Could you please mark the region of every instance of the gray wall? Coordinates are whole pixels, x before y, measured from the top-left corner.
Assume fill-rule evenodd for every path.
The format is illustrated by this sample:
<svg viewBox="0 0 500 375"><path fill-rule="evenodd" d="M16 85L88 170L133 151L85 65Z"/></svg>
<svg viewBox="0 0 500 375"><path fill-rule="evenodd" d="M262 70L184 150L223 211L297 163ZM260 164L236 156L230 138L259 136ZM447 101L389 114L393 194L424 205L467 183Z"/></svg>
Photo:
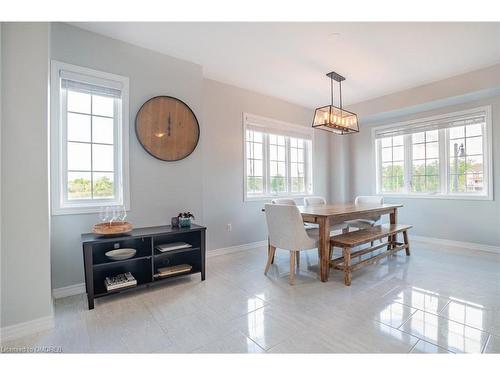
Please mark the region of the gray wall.
<svg viewBox="0 0 500 375"><path fill-rule="evenodd" d="M50 286L50 251L48 153L48 115L49 23L3 23L2 28L1 94L2 99L1 176L2 185L1 196L1 326L3 327L53 315L53 310Z"/></svg>
<svg viewBox="0 0 500 375"><path fill-rule="evenodd" d="M471 101L472 98L484 97L486 93L496 93L500 85L500 64L483 70L440 81L403 92L350 107L359 112L364 123L359 134L353 135L350 139L351 174L349 183L352 188L350 199L354 199L356 195L374 194L376 192L371 133L371 128L375 126L456 111L486 105L492 106L494 201L438 199L408 198L387 199L388 202L399 202L405 205L400 211L400 221L414 225L412 232L416 235L497 246L500 245L500 166L498 158L500 147L500 95ZM442 105L450 102L450 97L452 102L461 103L452 105Z"/></svg>
<svg viewBox="0 0 500 375"><path fill-rule="evenodd" d="M128 218L136 227L166 224L171 216L182 210L188 209L196 215L197 222L208 226L208 250L247 243L265 239L265 224L260 209L264 202L243 203L242 112L248 112L308 126L311 120L312 110L234 87L203 79L202 68L198 65L173 58L64 24L52 24L52 59L130 77L130 185L131 207ZM168 163L157 160L147 154L138 143L133 129L135 115L142 104L150 97L161 94L172 95L185 101L197 115L201 129L200 143L195 152L183 161ZM82 215L53 215L51 224L52 230L52 287L57 288L82 283L84 279L80 241L80 234L88 231L98 219L97 214ZM316 168L314 176L315 189L318 194L328 195L329 184L327 173L329 163L328 144L329 134L319 134L315 142L314 160ZM231 223L233 227L232 233L226 230L226 223Z"/></svg>
<svg viewBox="0 0 500 375"><path fill-rule="evenodd" d="M173 58L64 24L54 23L52 27L51 59L126 76L130 78L130 187L131 209L127 219L137 227L168 224L171 216L182 210L188 209L199 217L203 218L202 193L202 145L198 145L195 151L186 159L172 163L160 161L147 154L137 140L134 128L135 114L146 100L157 95L172 95L186 102L193 110L200 122L202 144L206 130L202 121L202 66ZM56 288L84 282L80 237L80 234L89 231L98 218L97 214L85 215L53 215L51 224L52 230L52 253L53 287Z"/></svg>
<svg viewBox="0 0 500 375"><path fill-rule="evenodd" d="M243 140L242 113L246 112L310 127L313 111L307 108L301 107L273 98L211 80L204 80L203 98L204 114L203 118L206 131L204 135L203 167L204 183L203 195L205 222L209 229L207 233L209 250L265 240L267 232L264 217L260 210L266 201L243 201ZM313 184L315 194L329 196L327 174L329 162L329 134L322 132L314 132L314 140L313 161L314 165ZM232 231L228 232L226 228L228 223L232 224Z"/></svg>

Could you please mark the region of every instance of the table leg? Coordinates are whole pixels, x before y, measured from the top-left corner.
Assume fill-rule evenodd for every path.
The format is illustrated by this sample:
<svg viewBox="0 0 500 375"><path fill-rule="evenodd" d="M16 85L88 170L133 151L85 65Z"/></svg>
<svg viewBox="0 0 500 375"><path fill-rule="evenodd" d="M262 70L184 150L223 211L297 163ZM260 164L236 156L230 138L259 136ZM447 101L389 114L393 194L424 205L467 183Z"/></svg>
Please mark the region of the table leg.
<svg viewBox="0 0 500 375"><path fill-rule="evenodd" d="M351 284L351 277L352 279L351 272L351 248L349 247L345 247L343 248L344 266L344 282L346 286L350 286Z"/></svg>
<svg viewBox="0 0 500 375"><path fill-rule="evenodd" d="M320 261L319 259L320 267L320 278L322 282L328 281L329 264L330 244L330 226L328 217L319 217L319 230L320 238L319 245Z"/></svg>
<svg viewBox="0 0 500 375"><path fill-rule="evenodd" d="M395 209L390 213L390 224L397 224L397 208L393 208ZM393 246L392 245L396 240L396 236L394 235L388 237L388 241L389 243L387 249L388 250L392 249Z"/></svg>

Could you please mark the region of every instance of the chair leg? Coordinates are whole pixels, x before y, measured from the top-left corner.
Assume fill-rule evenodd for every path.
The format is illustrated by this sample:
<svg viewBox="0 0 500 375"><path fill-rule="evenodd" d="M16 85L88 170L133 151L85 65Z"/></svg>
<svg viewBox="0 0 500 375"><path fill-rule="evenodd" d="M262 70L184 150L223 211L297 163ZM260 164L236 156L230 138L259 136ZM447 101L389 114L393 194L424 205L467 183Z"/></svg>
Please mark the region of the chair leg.
<svg viewBox="0 0 500 375"><path fill-rule="evenodd" d="M298 270L300 267L300 251L296 251L295 253L296 257L296 266Z"/></svg>
<svg viewBox="0 0 500 375"><path fill-rule="evenodd" d="M406 247L405 249L407 257L408 256L410 256L410 248L408 236L407 231L403 231L404 243Z"/></svg>
<svg viewBox="0 0 500 375"><path fill-rule="evenodd" d="M268 254L270 254L271 250L270 240L268 236ZM273 255L271 262L272 265L274 262L274 257Z"/></svg>
<svg viewBox="0 0 500 375"><path fill-rule="evenodd" d="M269 269L273 261L276 249L277 248L269 244L268 260L266 265L264 274L267 275Z"/></svg>
<svg viewBox="0 0 500 375"><path fill-rule="evenodd" d="M351 249L350 247L347 247L343 248L344 268L344 281L347 286L351 285Z"/></svg>
<svg viewBox="0 0 500 375"><path fill-rule="evenodd" d="M342 229L342 233L344 234L349 232L349 227L348 226L343 228Z"/></svg>
<svg viewBox="0 0 500 375"><path fill-rule="evenodd" d="M295 256L294 251L290 251L290 270L289 283L290 285L294 285L295 281Z"/></svg>

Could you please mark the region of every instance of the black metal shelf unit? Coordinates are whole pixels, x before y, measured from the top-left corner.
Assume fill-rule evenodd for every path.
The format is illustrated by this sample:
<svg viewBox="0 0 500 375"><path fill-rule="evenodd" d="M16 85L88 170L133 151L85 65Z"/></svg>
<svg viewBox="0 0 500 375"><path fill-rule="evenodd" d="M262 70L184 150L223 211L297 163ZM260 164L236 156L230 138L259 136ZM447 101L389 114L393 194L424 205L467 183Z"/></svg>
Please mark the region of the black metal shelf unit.
<svg viewBox="0 0 500 375"><path fill-rule="evenodd" d="M94 299L108 295L132 290L164 282L169 279L197 273L201 273L201 281L205 280L205 238L206 228L198 225L192 224L190 228L173 228L169 226L161 226L135 229L127 235L111 237L100 237L90 233L82 234L82 242L86 289L89 309L94 309ZM137 286L111 291L107 291L104 282L106 277L114 276L130 271L137 281ZM159 267L174 266L187 263L192 267L191 271L162 278L155 278ZM105 252L119 248L133 248L137 250L135 256L129 259L117 261L112 261L105 256ZM190 248L179 249L162 253L157 250L155 246L182 241L191 244Z"/></svg>

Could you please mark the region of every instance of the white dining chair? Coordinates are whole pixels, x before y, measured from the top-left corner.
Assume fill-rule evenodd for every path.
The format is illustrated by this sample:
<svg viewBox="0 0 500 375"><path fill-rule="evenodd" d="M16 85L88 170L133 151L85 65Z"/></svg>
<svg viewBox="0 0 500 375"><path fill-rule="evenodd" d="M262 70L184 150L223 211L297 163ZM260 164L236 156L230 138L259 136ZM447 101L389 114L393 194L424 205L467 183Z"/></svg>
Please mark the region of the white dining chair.
<svg viewBox="0 0 500 375"><path fill-rule="evenodd" d="M290 198L274 198L276 199L272 199L271 202L273 204L290 205L296 206L296 201Z"/></svg>
<svg viewBox="0 0 500 375"><path fill-rule="evenodd" d="M273 204L290 205L295 206L297 205L294 199L288 198L274 198L276 199L272 199L271 202ZM317 229L318 227L318 225L317 224L305 223L303 224L306 230Z"/></svg>
<svg viewBox="0 0 500 375"><path fill-rule="evenodd" d="M317 206L326 205L327 202L325 198L320 196L313 196L309 197L304 197L304 206ZM345 232L347 231L347 227L344 222L343 224L335 224L330 226L330 232L331 232L338 230L342 230L340 231Z"/></svg>
<svg viewBox="0 0 500 375"><path fill-rule="evenodd" d="M299 210L295 205L275 204L266 204L265 207L266 220L269 234L270 250L268 254L268 258L264 274L267 274L273 260L277 248L290 251L290 270L289 283L293 285L295 281L295 264L297 258L297 266L300 266L300 251L318 248L319 239L319 235L318 231L306 231L303 225L302 217Z"/></svg>
<svg viewBox="0 0 500 375"><path fill-rule="evenodd" d="M346 221L347 227L348 229L352 227L358 229L365 229L373 227L380 219L382 215L375 214L369 219L359 219ZM384 200L382 196L357 196L355 200L355 205L370 204L375 204L379 205L384 203ZM371 244L373 247L373 242Z"/></svg>
<svg viewBox="0 0 500 375"><path fill-rule="evenodd" d="M316 196L312 196L310 197L304 197L304 206L327 205L326 204L326 200L324 197Z"/></svg>

